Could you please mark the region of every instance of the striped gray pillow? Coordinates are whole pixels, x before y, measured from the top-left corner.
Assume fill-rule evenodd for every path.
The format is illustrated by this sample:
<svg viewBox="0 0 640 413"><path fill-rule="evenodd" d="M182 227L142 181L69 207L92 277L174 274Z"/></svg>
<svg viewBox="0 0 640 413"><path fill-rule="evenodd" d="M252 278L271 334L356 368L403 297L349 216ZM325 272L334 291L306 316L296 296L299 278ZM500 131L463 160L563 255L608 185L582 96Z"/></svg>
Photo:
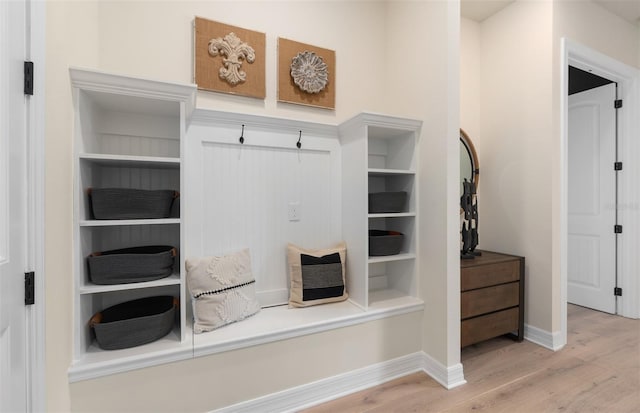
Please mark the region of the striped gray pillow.
<svg viewBox="0 0 640 413"><path fill-rule="evenodd" d="M292 244L288 244L288 257L290 281L290 292L289 305L293 307L303 307L331 302L342 301L348 298L345 285L346 253L346 245L342 242L334 247L326 249L312 250L301 248Z"/></svg>

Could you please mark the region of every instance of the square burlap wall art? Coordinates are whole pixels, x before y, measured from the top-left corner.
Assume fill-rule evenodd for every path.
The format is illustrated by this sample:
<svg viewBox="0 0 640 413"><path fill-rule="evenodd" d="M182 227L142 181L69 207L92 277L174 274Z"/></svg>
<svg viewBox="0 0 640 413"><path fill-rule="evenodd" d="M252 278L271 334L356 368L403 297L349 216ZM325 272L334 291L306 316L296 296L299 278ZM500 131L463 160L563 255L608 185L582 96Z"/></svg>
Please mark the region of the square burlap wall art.
<svg viewBox="0 0 640 413"><path fill-rule="evenodd" d="M202 18L195 17L195 81L199 89L246 96L264 99L266 95L265 80L265 34L258 32Z"/></svg>
<svg viewBox="0 0 640 413"><path fill-rule="evenodd" d="M282 38L278 38L278 101L331 109L335 109L335 51Z"/></svg>

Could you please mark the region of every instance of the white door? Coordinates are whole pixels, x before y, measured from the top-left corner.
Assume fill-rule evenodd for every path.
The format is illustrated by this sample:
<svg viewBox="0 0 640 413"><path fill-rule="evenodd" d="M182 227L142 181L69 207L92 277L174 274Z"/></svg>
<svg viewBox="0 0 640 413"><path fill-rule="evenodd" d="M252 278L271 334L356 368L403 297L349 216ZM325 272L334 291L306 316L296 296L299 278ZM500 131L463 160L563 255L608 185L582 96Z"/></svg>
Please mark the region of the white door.
<svg viewBox="0 0 640 413"><path fill-rule="evenodd" d="M568 133L568 302L610 313L615 313L616 300L614 295L616 263L616 251L614 227L616 223L616 180L614 166L616 159L616 121L614 103L616 94L615 83L600 87L569 96Z"/></svg>
<svg viewBox="0 0 640 413"><path fill-rule="evenodd" d="M26 248L26 201L27 195L26 176L26 101L23 91L23 72L25 53L25 1L0 1L0 268L0 412L23 412L27 410L26 310L24 300L24 276L27 261Z"/></svg>

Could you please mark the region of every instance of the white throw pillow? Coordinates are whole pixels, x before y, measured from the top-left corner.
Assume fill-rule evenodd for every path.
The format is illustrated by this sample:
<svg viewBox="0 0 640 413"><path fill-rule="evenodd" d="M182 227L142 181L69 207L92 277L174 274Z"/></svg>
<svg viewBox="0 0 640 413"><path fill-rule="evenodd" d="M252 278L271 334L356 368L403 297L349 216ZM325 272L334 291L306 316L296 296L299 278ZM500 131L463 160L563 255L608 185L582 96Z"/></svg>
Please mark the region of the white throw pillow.
<svg viewBox="0 0 640 413"><path fill-rule="evenodd" d="M258 312L260 307L255 295L255 280L252 274L250 254L248 248L238 252L223 256L188 258L186 262L188 288L192 297L195 322L194 327L195 334L213 330L227 324L242 320Z"/></svg>

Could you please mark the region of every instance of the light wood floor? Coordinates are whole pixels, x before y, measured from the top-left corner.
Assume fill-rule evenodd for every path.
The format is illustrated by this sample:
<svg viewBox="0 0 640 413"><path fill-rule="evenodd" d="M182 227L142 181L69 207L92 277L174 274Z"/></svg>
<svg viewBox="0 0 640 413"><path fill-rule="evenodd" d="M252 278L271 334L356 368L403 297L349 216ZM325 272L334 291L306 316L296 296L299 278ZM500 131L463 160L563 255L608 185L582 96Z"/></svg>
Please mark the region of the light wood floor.
<svg viewBox="0 0 640 413"><path fill-rule="evenodd" d="M461 354L467 384L448 391L423 373L417 373L308 409L304 413L339 412L365 412L369 413L406 412L578 412L640 412L640 321L605 314L569 304L568 313L568 343L561 351L553 352L527 341L518 344L507 338L499 338L465 348Z"/></svg>

